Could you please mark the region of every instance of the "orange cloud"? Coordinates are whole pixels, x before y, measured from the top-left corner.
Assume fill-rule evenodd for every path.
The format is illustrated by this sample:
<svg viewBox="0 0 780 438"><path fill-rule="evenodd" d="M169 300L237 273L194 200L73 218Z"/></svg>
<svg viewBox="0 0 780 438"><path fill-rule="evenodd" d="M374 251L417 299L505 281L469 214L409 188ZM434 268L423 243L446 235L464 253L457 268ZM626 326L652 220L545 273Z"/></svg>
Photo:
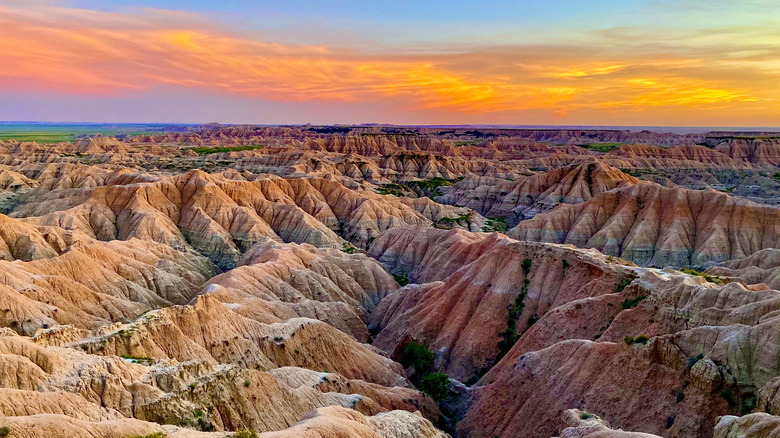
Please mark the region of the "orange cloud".
<svg viewBox="0 0 780 438"><path fill-rule="evenodd" d="M662 49L633 54L629 44L595 52L586 46L484 48L429 55L378 54L319 46L292 46L248 38L217 29L218 25L200 17L166 11L147 11L133 15L51 7L36 7L36 12L0 7L0 88L20 92L50 92L80 95L119 96L163 86L185 87L209 92L283 101L362 102L394 100L403 108L502 117L530 110L547 110L562 117L573 112L667 109L730 108L741 112L747 104L752 111L780 119L780 109L773 105L780 97L776 85L780 72L776 59L759 57L760 49L750 44L733 48L734 57L723 57L722 47L679 48L664 54ZM753 65L753 71L744 72L742 66Z"/></svg>

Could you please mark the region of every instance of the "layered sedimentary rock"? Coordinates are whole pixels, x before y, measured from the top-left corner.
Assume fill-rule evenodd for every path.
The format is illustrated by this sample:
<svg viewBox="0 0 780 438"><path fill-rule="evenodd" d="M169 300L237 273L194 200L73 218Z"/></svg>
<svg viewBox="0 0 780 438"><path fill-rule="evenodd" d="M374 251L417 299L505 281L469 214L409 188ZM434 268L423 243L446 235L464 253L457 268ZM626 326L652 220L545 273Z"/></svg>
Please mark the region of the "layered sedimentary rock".
<svg viewBox="0 0 780 438"><path fill-rule="evenodd" d="M696 277L634 268L640 277L617 297L608 295L571 302L542 316L518 341L507 355L482 379L473 404L458 428L468 436L538 436L555 427L554 419L543 420L547 415L540 410L543 405L546 412L573 407L595 413L626 430L647 432L665 436L707 436L715 425L717 415L749 412L757 405L770 412L776 411L776 344L773 340L780 323L776 315L780 305L780 291L753 291L738 283L717 285ZM520 418L537 417L533 428L519 426ZM564 340L549 339L565 333ZM604 396L605 391L620 397Z"/></svg>
<svg viewBox="0 0 780 438"><path fill-rule="evenodd" d="M780 436L780 417L763 413L755 413L740 417L732 416L722 416L715 429L713 437L716 438L774 438Z"/></svg>
<svg viewBox="0 0 780 438"><path fill-rule="evenodd" d="M707 272L713 275L718 275L728 277L736 277L748 284L765 284L776 290L780 290L780 249L774 248L768 248L756 252L747 257L725 262L717 266L710 267Z"/></svg>
<svg viewBox="0 0 780 438"><path fill-rule="evenodd" d="M460 182L448 190L446 194L438 199L443 203L469 207L487 217L505 217L510 226L516 225L519 221L533 217L538 213L550 210L562 203L575 204L589 200L594 196L606 191L639 183L638 179L630 176L617 169L596 161L557 169L512 181L489 179L470 179Z"/></svg>
<svg viewBox="0 0 780 438"><path fill-rule="evenodd" d="M515 241L497 234L476 235L462 231L446 231L427 228L399 228L385 233L372 244L370 253L393 272L406 274L414 281L425 284L408 286L393 293L383 300L371 316L371 327L380 330L373 345L396 354L409 342L427 342L437 354L438 368L459 379L468 379L491 367L499 355L502 338L506 332L521 333L547 312L569 301L613 292L621 276L619 267L606 263L594 252L590 254L563 246ZM518 314L510 317L513 307Z"/></svg>
<svg viewBox="0 0 780 438"><path fill-rule="evenodd" d="M0 323L21 333L32 335L38 329L57 324L72 324L81 328L93 328L119 321L127 321L151 309L189 302L197 293L198 289L214 272L214 267L207 259L191 251L178 251L162 244L134 239L127 241L97 242L78 242L60 255L27 262L0 261Z"/></svg>
<svg viewBox="0 0 780 438"><path fill-rule="evenodd" d="M721 261L745 257L765 248L779 246L778 231L773 225L780 217L780 209L757 204L711 190L699 191L664 187L655 184L643 183L602 193L585 202L574 205L561 205L556 209L520 223L509 232L510 236L523 240L572 244L580 247L597 249L603 253L618 256L642 265L671 266L699 265L712 261Z"/></svg>
<svg viewBox="0 0 780 438"><path fill-rule="evenodd" d="M426 198L414 199L388 197L365 191L354 191L335 181L303 178L289 179L270 178L252 181L239 181L220 175L210 175L200 171L193 171L174 177L167 177L140 183L133 179L127 182L67 191L54 191L40 194L13 212L13 216L29 218L29 222L41 225L68 227L100 240L140 238L178 247L190 245L208 256L220 267L233 268L243 252L263 238L333 247L340 246L343 241L335 232L359 246L365 246L370 239L385 229L406 224L424 224L446 217L459 216L464 210L437 204Z"/></svg>
<svg viewBox="0 0 780 438"><path fill-rule="evenodd" d="M292 425L313 409L330 405L343 406L371 415L395 409L421 411L435 421L439 416L438 409L432 401L415 390L403 387L391 388L358 380L350 380L336 373L320 372L288 367L273 370L269 373L230 364L218 365L200 360L182 362L162 361L152 365L152 359L129 356L124 359L114 356L97 356L69 348L38 345L26 338L6 332L0 338L0 356L4 365L0 371L0 381L6 389L1 389L0 418L28 415L63 415L75 420L95 422L124 420L127 416L163 424L169 423L193 426L203 429L223 429L234 430L246 427L262 431L280 430Z"/></svg>
<svg viewBox="0 0 780 438"><path fill-rule="evenodd" d="M437 426L466 437L613 437L773 436L780 413L780 372L777 367L780 301L775 209L740 200L741 195L769 203L777 190L774 134L665 134L611 130L341 126L259 127L211 125L179 128L157 135L90 136L56 144L0 141L0 213L0 335L0 427L10 427L10 436L132 437L158 433L173 437L220 437L246 427L267 436L446 437ZM430 348L435 360L428 370L402 367L409 344ZM450 374L440 406L410 383L439 396L422 378L435 371ZM614 255L648 266L693 265L707 274L641 268ZM501 234L471 233L462 229L506 231L502 217L521 242Z"/></svg>
<svg viewBox="0 0 780 438"><path fill-rule="evenodd" d="M322 320L362 341L368 340L368 331L363 319L388 292L398 288L397 283L377 262L363 254L349 254L333 249L319 249L310 245L283 244L267 239L257 243L247 251L237 268L211 279L203 290L226 304L237 313L262 322L278 322L297 317L307 317Z"/></svg>
<svg viewBox="0 0 780 438"><path fill-rule="evenodd" d="M658 438L658 436L649 434L621 431L611 429L609 423L595 415L575 409L565 410L562 416L562 431L559 438L642 438Z"/></svg>
<svg viewBox="0 0 780 438"><path fill-rule="evenodd" d="M365 416L357 412L341 408L330 407L319 409L308 415L303 421L283 431L262 434L261 438L291 438L305 436L315 438L341 437L346 438L446 438L450 436L435 428L430 422L419 416L403 411L395 411L370 417Z"/></svg>

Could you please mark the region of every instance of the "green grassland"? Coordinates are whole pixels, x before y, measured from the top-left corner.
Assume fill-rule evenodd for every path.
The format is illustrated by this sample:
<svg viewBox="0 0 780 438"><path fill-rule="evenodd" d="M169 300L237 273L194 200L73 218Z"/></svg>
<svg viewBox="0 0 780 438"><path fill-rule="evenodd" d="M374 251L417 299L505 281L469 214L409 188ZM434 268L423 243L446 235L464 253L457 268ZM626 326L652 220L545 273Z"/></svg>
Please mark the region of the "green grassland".
<svg viewBox="0 0 780 438"><path fill-rule="evenodd" d="M108 136L131 135L161 135L171 126L161 125L129 124L95 124L63 123L50 123L0 122L0 141L17 140L23 142L35 142L45 144L76 141L80 136L99 134Z"/></svg>
<svg viewBox="0 0 780 438"><path fill-rule="evenodd" d="M623 143L591 143L589 144L577 144L579 147L603 153L607 153L623 145Z"/></svg>

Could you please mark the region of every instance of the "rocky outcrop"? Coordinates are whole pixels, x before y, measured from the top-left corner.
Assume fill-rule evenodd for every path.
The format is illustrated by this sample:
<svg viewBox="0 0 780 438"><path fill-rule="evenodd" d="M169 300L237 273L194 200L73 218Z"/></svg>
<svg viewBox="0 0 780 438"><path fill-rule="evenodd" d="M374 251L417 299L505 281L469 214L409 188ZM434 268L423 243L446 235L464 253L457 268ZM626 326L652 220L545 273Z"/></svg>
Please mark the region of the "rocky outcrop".
<svg viewBox="0 0 780 438"><path fill-rule="evenodd" d="M24 334L32 335L40 328L46 328L55 324L72 324L78 327L93 329L113 322L130 320L147 310L189 302L196 294L198 289L214 271L213 265L203 257L191 251L177 251L165 245L133 239L129 241L78 243L59 256L26 262L0 262L0 324Z"/></svg>
<svg viewBox="0 0 780 438"><path fill-rule="evenodd" d="M287 179L272 178L252 181L238 181L219 175L210 175L200 171L193 171L174 177L161 178L152 182L102 186L65 192L53 191L32 199L13 213L14 217L30 217L29 222L41 225L59 226L77 230L92 238L103 240L136 238L155 241L174 247L191 246L205 254L221 268L234 268L242 253L261 239L269 238L279 241L313 244L317 246L336 247L343 243L336 231L357 246L365 246L369 240L385 229L408 224L422 225L447 217L457 216L463 213L462 209L436 204L427 198L413 199L390 197L366 191L354 191L335 181L303 178Z"/></svg>
<svg viewBox="0 0 780 438"><path fill-rule="evenodd" d="M497 234L472 234L467 232L417 228L399 228L385 233L372 244L370 253L393 272L406 274L414 281L425 284L408 286L393 293L383 300L371 316L371 327L380 330L373 345L398 355L408 342L427 342L437 354L437 368L461 380L477 377L493 365L502 352L508 351L518 334L525 332L539 317L567 302L614 292L621 275L619 266L613 266L600 259L599 255L557 245L518 242Z"/></svg>
<svg viewBox="0 0 780 438"><path fill-rule="evenodd" d="M372 417L366 417L357 412L341 408L329 407L319 409L313 412L302 421L294 426L284 431L262 434L261 438L290 438L304 436L315 438L341 437L348 438L446 438L450 436L438 430L429 422L420 416L402 411L394 411Z"/></svg>
<svg viewBox="0 0 780 438"><path fill-rule="evenodd" d="M232 365L215 365L199 360L180 362L165 360L152 364L152 359L134 356L100 356L77 351L70 348L40 346L23 337L7 332L0 339L0 357L5 365L0 371L0 381L6 389L1 389L0 418L29 415L63 415L75 420L95 422L116 421L130 417L162 424L186 425L203 429L233 430L249 428L261 431L281 430L297 422L313 409L332 405L355 409L368 416L396 409L422 412L435 421L441 415L431 399L406 386L393 388L347 378L337 373L319 372L290 367L278 368L269 373Z"/></svg>
<svg viewBox="0 0 780 438"><path fill-rule="evenodd" d="M265 324L239 315L210 295L199 296L194 306L171 307L148 313L133 323L119 327L103 335L83 340L78 347L95 354L130 356L183 361L196 360L212 363L234 364L251 369L268 369L284 366L299 366L317 371L333 371L352 379L359 379L389 386L406 385L405 373L400 365L382 356L369 346L359 343L341 331L320 321L304 318L291 319L281 323Z"/></svg>
<svg viewBox="0 0 780 438"><path fill-rule="evenodd" d="M204 291L227 305L237 313L261 322L272 323L298 317L306 317L322 320L362 341L368 340L368 329L363 321L365 317L388 292L398 288L397 283L377 262L363 254L349 254L333 249L319 249L311 245L283 244L267 239L257 243L247 251L237 268L213 278L205 286Z"/></svg>
<svg viewBox="0 0 780 438"><path fill-rule="evenodd" d="M595 415L575 409L565 410L562 416L562 431L559 438L629 438L659 438L657 435L629 432L611 429L609 423Z"/></svg>
<svg viewBox="0 0 780 438"><path fill-rule="evenodd" d="M489 179L467 179L448 189L446 195L436 198L441 202L470 208L487 217L505 217L508 224L512 227L522 220L532 218L538 213L550 210L562 203L573 204L584 202L601 193L620 187L624 187L639 183L639 179L630 176L617 169L604 164L599 161L594 161L557 169L512 181Z"/></svg>
<svg viewBox="0 0 780 438"><path fill-rule="evenodd" d="M647 266L685 266L742 258L763 249L780 245L778 231L769 225L777 221L780 216L780 209L757 204L711 190L701 191L664 187L655 184L644 183L602 193L583 203L575 205L562 205L554 210L520 223L507 234L520 240L570 244L586 248L591 248Z"/></svg>
<svg viewBox="0 0 780 438"><path fill-rule="evenodd" d="M755 413L739 417L730 415L721 417L715 428L714 434L714 438L774 438L780 436L780 417L763 413Z"/></svg>
<svg viewBox="0 0 780 438"><path fill-rule="evenodd" d="M764 284L773 289L780 290L780 249L772 248L768 248L756 252L747 257L725 262L718 266L714 266L706 270L709 274L727 277L737 277L745 283L758 286Z"/></svg>

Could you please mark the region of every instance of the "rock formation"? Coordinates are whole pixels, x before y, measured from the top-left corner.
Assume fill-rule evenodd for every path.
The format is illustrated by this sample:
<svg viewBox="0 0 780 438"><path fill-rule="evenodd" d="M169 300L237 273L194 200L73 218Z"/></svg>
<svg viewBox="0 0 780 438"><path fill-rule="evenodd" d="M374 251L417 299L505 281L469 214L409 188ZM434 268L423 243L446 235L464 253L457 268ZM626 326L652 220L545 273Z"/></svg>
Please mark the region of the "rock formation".
<svg viewBox="0 0 780 438"><path fill-rule="evenodd" d="M614 130L380 126L209 126L158 127L158 133L85 136L51 145L17 140L0 141L0 436L224 438L242 430L265 437L447 438L453 432L462 437L777 437L780 414L780 257L777 227L779 183L777 137L772 133L720 133L682 134Z"/></svg>
<svg viewBox="0 0 780 438"><path fill-rule="evenodd" d="M585 202L574 205L563 204L554 210L520 223L510 231L509 235L521 240L572 244L580 247L591 248L647 266L679 266L696 265L745 257L763 249L778 246L778 231L773 225L780 217L780 209L757 204L711 190L701 191L664 187L655 184L643 183L602 193Z"/></svg>

